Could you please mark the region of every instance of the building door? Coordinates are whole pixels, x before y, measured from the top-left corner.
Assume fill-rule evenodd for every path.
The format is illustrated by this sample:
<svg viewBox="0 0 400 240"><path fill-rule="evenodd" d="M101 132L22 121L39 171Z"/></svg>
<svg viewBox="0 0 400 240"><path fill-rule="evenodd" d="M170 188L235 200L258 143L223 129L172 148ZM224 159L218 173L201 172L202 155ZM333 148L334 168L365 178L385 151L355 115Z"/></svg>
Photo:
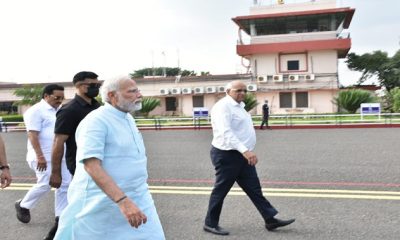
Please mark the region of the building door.
<svg viewBox="0 0 400 240"><path fill-rule="evenodd" d="M167 97L165 98L166 102L166 111L176 111L177 105L177 101L176 97Z"/></svg>

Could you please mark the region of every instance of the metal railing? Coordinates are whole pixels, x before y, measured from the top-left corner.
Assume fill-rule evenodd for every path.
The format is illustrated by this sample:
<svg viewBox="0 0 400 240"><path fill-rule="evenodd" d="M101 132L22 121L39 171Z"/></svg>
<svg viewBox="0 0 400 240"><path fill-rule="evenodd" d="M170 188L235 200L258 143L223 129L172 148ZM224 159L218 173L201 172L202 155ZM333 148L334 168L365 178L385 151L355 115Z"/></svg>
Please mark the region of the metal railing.
<svg viewBox="0 0 400 240"><path fill-rule="evenodd" d="M387 125L400 124L400 113L386 113L382 114L371 114L362 116L358 114L297 114L271 115L269 119L269 125L273 127L276 126L282 127L305 126L325 125L326 126L354 125L371 124L382 124ZM187 129L191 128L196 129L209 128L211 126L209 117L177 117L173 118L167 117L169 118L136 118L136 124L141 129L148 129L159 130L171 128L180 129L180 128ZM0 132L25 131L25 126L23 122L0 122ZM259 126L263 117L259 115L256 115L252 117L254 126Z"/></svg>

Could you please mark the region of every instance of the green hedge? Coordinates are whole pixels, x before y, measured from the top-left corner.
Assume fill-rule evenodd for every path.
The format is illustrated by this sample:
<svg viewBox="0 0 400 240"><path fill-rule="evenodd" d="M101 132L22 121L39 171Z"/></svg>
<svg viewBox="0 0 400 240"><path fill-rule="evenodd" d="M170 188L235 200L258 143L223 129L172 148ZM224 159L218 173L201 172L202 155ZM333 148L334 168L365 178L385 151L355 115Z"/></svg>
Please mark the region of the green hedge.
<svg viewBox="0 0 400 240"><path fill-rule="evenodd" d="M23 122L23 116L21 115L2 115L4 116L0 116L1 117L3 122Z"/></svg>

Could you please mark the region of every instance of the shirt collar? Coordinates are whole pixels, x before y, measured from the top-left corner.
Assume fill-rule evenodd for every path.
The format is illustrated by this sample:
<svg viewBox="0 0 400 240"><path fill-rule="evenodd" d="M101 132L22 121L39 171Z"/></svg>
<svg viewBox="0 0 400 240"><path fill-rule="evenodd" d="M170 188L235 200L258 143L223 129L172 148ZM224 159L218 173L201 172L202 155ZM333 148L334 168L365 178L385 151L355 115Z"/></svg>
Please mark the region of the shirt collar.
<svg viewBox="0 0 400 240"><path fill-rule="evenodd" d="M239 106L243 108L244 108L245 104L246 103L242 102L239 103L233 99L230 95L227 94L226 97L227 101L232 105L235 106Z"/></svg>
<svg viewBox="0 0 400 240"><path fill-rule="evenodd" d="M43 99L41 99L40 104L44 105L45 106L47 110L57 110L60 108L57 108L57 109L52 106L46 101Z"/></svg>

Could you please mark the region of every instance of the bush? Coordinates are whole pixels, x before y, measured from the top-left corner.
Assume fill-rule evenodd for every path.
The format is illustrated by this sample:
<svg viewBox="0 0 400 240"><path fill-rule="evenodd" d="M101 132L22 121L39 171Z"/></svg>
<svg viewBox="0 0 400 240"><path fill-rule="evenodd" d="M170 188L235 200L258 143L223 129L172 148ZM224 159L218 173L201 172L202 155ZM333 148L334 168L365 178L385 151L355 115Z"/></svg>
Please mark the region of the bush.
<svg viewBox="0 0 400 240"><path fill-rule="evenodd" d="M245 98L243 102L245 103L245 110L248 112L258 105L257 99L256 98L254 94L246 94Z"/></svg>
<svg viewBox="0 0 400 240"><path fill-rule="evenodd" d="M392 108L393 112L400 112L400 88L398 87L395 88L390 91L392 98Z"/></svg>
<svg viewBox="0 0 400 240"><path fill-rule="evenodd" d="M333 100L336 105L337 105L340 113L342 108L343 109L350 113L356 113L356 112L360 107L361 103L369 103L376 102L376 97L372 95L369 91L357 89L350 89L352 90L341 91L338 96Z"/></svg>
<svg viewBox="0 0 400 240"><path fill-rule="evenodd" d="M156 107L161 105L161 104L160 100L155 98L149 97L144 97L142 100L142 109L139 111L144 115L142 116L148 117L149 113L156 108Z"/></svg>
<svg viewBox="0 0 400 240"><path fill-rule="evenodd" d="M21 115L3 115L5 116L1 116L3 122L23 122L23 116Z"/></svg>

